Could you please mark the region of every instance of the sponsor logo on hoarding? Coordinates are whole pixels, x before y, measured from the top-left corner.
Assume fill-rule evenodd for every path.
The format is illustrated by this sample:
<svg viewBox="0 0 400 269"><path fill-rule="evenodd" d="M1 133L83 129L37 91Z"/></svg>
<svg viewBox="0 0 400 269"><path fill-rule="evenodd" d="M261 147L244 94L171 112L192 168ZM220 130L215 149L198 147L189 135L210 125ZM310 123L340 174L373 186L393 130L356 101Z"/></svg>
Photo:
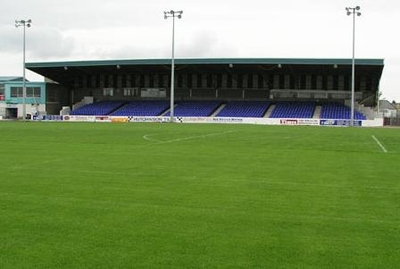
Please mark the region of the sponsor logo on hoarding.
<svg viewBox="0 0 400 269"><path fill-rule="evenodd" d="M287 125L296 125L298 124L298 120L296 119L281 119L280 122L280 124Z"/></svg>
<svg viewBox="0 0 400 269"><path fill-rule="evenodd" d="M64 120L64 116L60 115L33 115L32 118L32 120L45 121L60 121Z"/></svg>
<svg viewBox="0 0 400 269"><path fill-rule="evenodd" d="M128 122L129 122L129 118L127 117L119 117L117 118L113 118L112 117L111 122L115 123Z"/></svg>
<svg viewBox="0 0 400 269"><path fill-rule="evenodd" d="M347 119L345 120L320 120L320 125L325 126L351 126L351 120L347 120ZM358 127L362 126L362 121L360 120L354 120L354 126L358 126Z"/></svg>
<svg viewBox="0 0 400 269"><path fill-rule="evenodd" d="M107 116L96 116L95 119L97 121L108 121L109 119L109 117Z"/></svg>
<svg viewBox="0 0 400 269"><path fill-rule="evenodd" d="M227 118L223 117L216 117L211 121L216 122L243 122L243 118L233 118L225 117Z"/></svg>
<svg viewBox="0 0 400 269"><path fill-rule="evenodd" d="M207 121L207 118L203 117L177 117L177 120L180 122L186 122L190 123L199 122L203 122Z"/></svg>
<svg viewBox="0 0 400 269"><path fill-rule="evenodd" d="M70 115L68 120L71 121L89 122L91 122L95 121L95 117L93 116L88 116L74 115Z"/></svg>
<svg viewBox="0 0 400 269"><path fill-rule="evenodd" d="M320 120L320 125L325 125L323 126L327 125L325 126L331 126L336 125L336 121L334 120Z"/></svg>
<svg viewBox="0 0 400 269"><path fill-rule="evenodd" d="M319 120L317 119L299 119L298 122L299 125L319 125Z"/></svg>
<svg viewBox="0 0 400 269"><path fill-rule="evenodd" d="M140 117L130 116L129 118L128 116L128 121L131 122L164 122L168 121L168 118L166 117Z"/></svg>

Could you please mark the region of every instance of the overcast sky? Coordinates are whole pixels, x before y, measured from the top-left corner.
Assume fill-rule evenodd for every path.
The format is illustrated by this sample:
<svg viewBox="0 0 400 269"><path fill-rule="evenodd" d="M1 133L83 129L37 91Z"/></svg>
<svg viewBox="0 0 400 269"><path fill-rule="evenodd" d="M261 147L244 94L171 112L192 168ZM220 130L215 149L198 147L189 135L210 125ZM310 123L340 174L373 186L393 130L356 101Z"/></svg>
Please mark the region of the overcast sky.
<svg viewBox="0 0 400 269"><path fill-rule="evenodd" d="M0 76L22 76L22 52L23 28L15 28L15 19L33 19L32 27L26 30L26 62L48 61L57 61L165 58L171 58L172 19L164 20L163 11L172 10L183 10L183 18L175 21L175 58L237 58L241 57L262 58L352 58L352 17L346 15L345 7L361 6L362 15L356 18L356 58L375 58L384 59L385 63L380 86L384 99L400 101L400 44L398 30L400 23L400 1L392 0L346 0L246 0L202 0L198 1L180 0L102 0L27 0L17 1L3 0L0 4L1 13L0 20ZM27 78L32 81L43 81L41 77L31 72L27 72Z"/></svg>

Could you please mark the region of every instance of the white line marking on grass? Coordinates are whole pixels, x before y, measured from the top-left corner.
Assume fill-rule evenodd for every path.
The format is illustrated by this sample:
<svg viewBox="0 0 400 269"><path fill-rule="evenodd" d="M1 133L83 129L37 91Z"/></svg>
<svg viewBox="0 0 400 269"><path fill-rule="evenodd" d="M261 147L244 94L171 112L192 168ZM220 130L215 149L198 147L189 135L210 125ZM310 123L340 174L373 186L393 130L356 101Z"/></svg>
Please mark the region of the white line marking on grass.
<svg viewBox="0 0 400 269"><path fill-rule="evenodd" d="M387 153L387 150L377 138L373 135L372 136L372 137L375 141L380 147L384 153Z"/></svg>
<svg viewBox="0 0 400 269"><path fill-rule="evenodd" d="M180 138L164 141L160 141L163 143L168 143L184 141L189 140L200 138L204 138L214 136L223 135L227 133L231 133L233 131L226 131L224 132L216 133L206 134L204 135L192 136Z"/></svg>
<svg viewBox="0 0 400 269"><path fill-rule="evenodd" d="M162 144L169 143L178 142L200 138L204 138L214 136L223 135L228 133L232 133L234 131L227 131L223 132L215 133L201 135L193 136L186 137L168 140L165 141L156 139L149 137L152 135L150 134L145 135L144 134L143 139L156 142L158 142L154 144Z"/></svg>
<svg viewBox="0 0 400 269"><path fill-rule="evenodd" d="M143 139L150 141L161 142L163 141L156 139L150 137L154 135L155 134L147 134L143 136Z"/></svg>

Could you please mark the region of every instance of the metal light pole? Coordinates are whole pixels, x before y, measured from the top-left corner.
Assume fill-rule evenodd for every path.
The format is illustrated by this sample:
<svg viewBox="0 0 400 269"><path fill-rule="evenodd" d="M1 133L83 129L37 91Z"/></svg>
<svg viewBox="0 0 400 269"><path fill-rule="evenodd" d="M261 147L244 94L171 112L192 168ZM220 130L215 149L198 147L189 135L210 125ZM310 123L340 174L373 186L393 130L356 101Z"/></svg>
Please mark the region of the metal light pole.
<svg viewBox="0 0 400 269"><path fill-rule="evenodd" d="M351 91L351 126L354 126L354 115L355 107L354 109L355 103L355 53L355 15L360 16L362 12L359 12L360 8L360 6L355 6L357 7L346 7L347 15L353 15L353 24L352 51L352 70Z"/></svg>
<svg viewBox="0 0 400 269"><path fill-rule="evenodd" d="M31 27L32 20L30 19L28 20L17 20L15 21L15 25L17 28L21 26L23 27L23 93L22 91L23 106L22 111L23 109L23 120L26 120L26 77L25 72L26 70L25 65L26 67L25 58L25 43L26 38L25 37L26 27Z"/></svg>
<svg viewBox="0 0 400 269"><path fill-rule="evenodd" d="M175 62L174 55L174 48L175 28L175 17L176 17L181 20L183 11L177 11L172 10L168 11L164 11L164 19L168 19L166 18L172 17L173 22L172 33L172 51L171 72L171 83L170 104L170 122L174 122L174 77L175 67L174 60Z"/></svg>

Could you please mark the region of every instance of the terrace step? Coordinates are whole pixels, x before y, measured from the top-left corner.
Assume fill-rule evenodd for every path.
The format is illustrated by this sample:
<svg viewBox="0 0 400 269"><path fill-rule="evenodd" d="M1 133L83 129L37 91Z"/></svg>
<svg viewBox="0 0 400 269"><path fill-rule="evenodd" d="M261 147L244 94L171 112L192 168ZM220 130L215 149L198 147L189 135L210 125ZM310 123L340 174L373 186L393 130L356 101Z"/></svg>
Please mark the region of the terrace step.
<svg viewBox="0 0 400 269"><path fill-rule="evenodd" d="M319 105L318 104L315 108L313 116L314 119L319 119L320 117L321 110L321 106Z"/></svg>
<svg viewBox="0 0 400 269"><path fill-rule="evenodd" d="M211 115L211 117L215 117L218 113L226 107L226 104L222 104L219 108L217 108L215 112Z"/></svg>
<svg viewBox="0 0 400 269"><path fill-rule="evenodd" d="M266 112L264 116L264 118L269 118L270 115L275 108L276 106L277 105L274 104L270 105Z"/></svg>

